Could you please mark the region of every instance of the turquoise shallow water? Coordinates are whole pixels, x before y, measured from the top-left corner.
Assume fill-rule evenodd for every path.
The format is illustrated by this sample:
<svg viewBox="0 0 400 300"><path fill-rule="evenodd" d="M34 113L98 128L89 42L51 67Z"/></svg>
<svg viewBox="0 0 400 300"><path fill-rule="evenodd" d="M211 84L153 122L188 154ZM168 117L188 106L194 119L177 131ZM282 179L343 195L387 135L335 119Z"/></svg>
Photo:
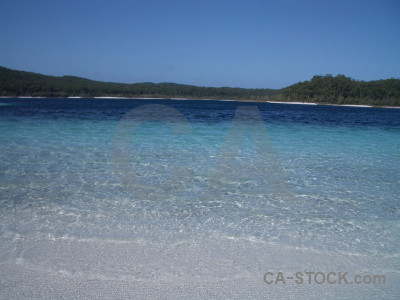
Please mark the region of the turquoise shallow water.
<svg viewBox="0 0 400 300"><path fill-rule="evenodd" d="M356 272L381 272L397 278L400 271L400 201L400 110L389 109L203 101L102 99L5 99L0 107L0 234L1 262L15 265L38 272L60 276L107 280L112 279L133 281L200 282L235 280L253 280L262 282L263 274L271 269L294 271L308 267L318 270L343 269ZM133 186L125 167L113 165L112 156L116 133L122 117L131 110L149 104L166 105L156 112L164 118L170 114L166 107L172 108L185 119L173 121L174 129L185 129L189 125L190 132L175 135L170 127L160 121L139 122L135 131L128 129L128 167L139 179ZM240 137L240 128L248 128L266 143L261 147L268 155L260 155L250 133ZM232 122L238 106L257 107L256 111ZM232 153L227 135L234 122L238 129L231 140L238 149ZM399 288L390 285L391 290L399 295ZM278 188L270 184L278 177ZM258 113L262 120L262 128L257 120ZM147 118L145 110L140 116Z"/></svg>

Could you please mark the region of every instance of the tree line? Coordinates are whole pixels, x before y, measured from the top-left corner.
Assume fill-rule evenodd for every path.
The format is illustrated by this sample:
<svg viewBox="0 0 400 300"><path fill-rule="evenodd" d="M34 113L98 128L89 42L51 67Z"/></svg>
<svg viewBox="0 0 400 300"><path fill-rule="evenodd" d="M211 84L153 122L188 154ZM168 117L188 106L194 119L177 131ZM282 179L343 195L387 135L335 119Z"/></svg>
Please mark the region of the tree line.
<svg viewBox="0 0 400 300"><path fill-rule="evenodd" d="M128 84L96 81L78 77L70 76L57 77L28 72L12 70L0 66L0 96L32 96L55 97L68 97L72 96L89 97L103 96L118 97L150 97L173 98L214 99L252 100L261 101L295 101L340 104L362 104L379 105L400 106L400 79L390 79L374 81L359 81L343 75L332 76L331 74L314 76L311 80L297 83L282 89L253 89L222 87L203 87L170 83L140 83Z"/></svg>
<svg viewBox="0 0 400 300"><path fill-rule="evenodd" d="M105 82L95 81L72 76L57 77L27 72L11 70L0 66L0 96L30 96L63 97L75 96L88 97L104 96L121 97L151 97L174 98L190 98L233 99L264 100L280 94L280 90L268 89L253 89L222 87L218 88L212 87L200 87L196 86L171 83L139 83L129 84Z"/></svg>
<svg viewBox="0 0 400 300"><path fill-rule="evenodd" d="M298 83L283 89L281 97L287 101L305 101L321 103L348 104L360 104L379 105L400 106L400 79L391 79L372 81L358 81L344 75L333 76L329 74L322 76L314 76L311 80Z"/></svg>

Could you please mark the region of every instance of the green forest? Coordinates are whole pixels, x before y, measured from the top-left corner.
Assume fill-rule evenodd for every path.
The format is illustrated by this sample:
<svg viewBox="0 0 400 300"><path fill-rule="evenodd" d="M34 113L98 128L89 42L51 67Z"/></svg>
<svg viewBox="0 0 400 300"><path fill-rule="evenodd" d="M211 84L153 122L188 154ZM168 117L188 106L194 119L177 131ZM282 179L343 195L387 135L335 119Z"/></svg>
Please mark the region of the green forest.
<svg viewBox="0 0 400 300"><path fill-rule="evenodd" d="M70 76L57 77L28 72L12 70L0 66L0 96L16 96L69 97L73 96L88 97L104 96L117 97L150 97L173 98L210 99L223 99L265 101L287 101L314 102L324 104L364 104L382 106L400 106L400 79L390 79L374 81L360 81L341 75L333 76L328 74L315 76L309 81L300 82L281 89L252 89L225 87L203 87L170 83L138 83L128 84L96 81L78 77Z"/></svg>
<svg viewBox="0 0 400 300"><path fill-rule="evenodd" d="M309 81L297 83L282 90L283 98L287 101L300 101L321 103L344 104L362 104L375 105L400 106L400 79L390 79L374 81L358 81L343 75L332 76L328 74L324 76L315 76Z"/></svg>

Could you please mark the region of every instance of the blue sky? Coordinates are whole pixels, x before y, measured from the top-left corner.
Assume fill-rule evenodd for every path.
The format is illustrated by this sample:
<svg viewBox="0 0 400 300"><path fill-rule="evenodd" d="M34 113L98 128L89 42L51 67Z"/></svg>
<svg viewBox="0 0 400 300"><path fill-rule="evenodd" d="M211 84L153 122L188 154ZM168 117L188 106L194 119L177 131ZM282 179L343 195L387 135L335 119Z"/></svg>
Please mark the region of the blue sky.
<svg viewBox="0 0 400 300"><path fill-rule="evenodd" d="M400 0L354 1L350 0L288 1L234 1L205 0L199 1L167 1L155 0L139 1L35 0L0 0L0 65L14 69L23 70L58 76L73 75L98 80L132 83L137 82L171 82L204 86L225 86L255 88L280 88L300 81L309 80L313 75L326 74L344 74L360 80L374 80L400 76Z"/></svg>

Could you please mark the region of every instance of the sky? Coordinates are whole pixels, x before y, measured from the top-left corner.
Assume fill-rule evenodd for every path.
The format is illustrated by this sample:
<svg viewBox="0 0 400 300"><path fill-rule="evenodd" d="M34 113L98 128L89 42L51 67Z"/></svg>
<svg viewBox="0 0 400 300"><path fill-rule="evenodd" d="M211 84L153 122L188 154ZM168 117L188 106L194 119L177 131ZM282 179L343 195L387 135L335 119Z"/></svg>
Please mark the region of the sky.
<svg viewBox="0 0 400 300"><path fill-rule="evenodd" d="M0 65L9 68L57 76L72 75L96 80L127 83L146 82L171 82L201 86L259 88L281 88L300 81L310 80L314 75L341 74L360 80L374 80L400 77L400 0L394 0L326 0L235 1L209 0L196 1L158 0L128 1L76 0L0 0Z"/></svg>

